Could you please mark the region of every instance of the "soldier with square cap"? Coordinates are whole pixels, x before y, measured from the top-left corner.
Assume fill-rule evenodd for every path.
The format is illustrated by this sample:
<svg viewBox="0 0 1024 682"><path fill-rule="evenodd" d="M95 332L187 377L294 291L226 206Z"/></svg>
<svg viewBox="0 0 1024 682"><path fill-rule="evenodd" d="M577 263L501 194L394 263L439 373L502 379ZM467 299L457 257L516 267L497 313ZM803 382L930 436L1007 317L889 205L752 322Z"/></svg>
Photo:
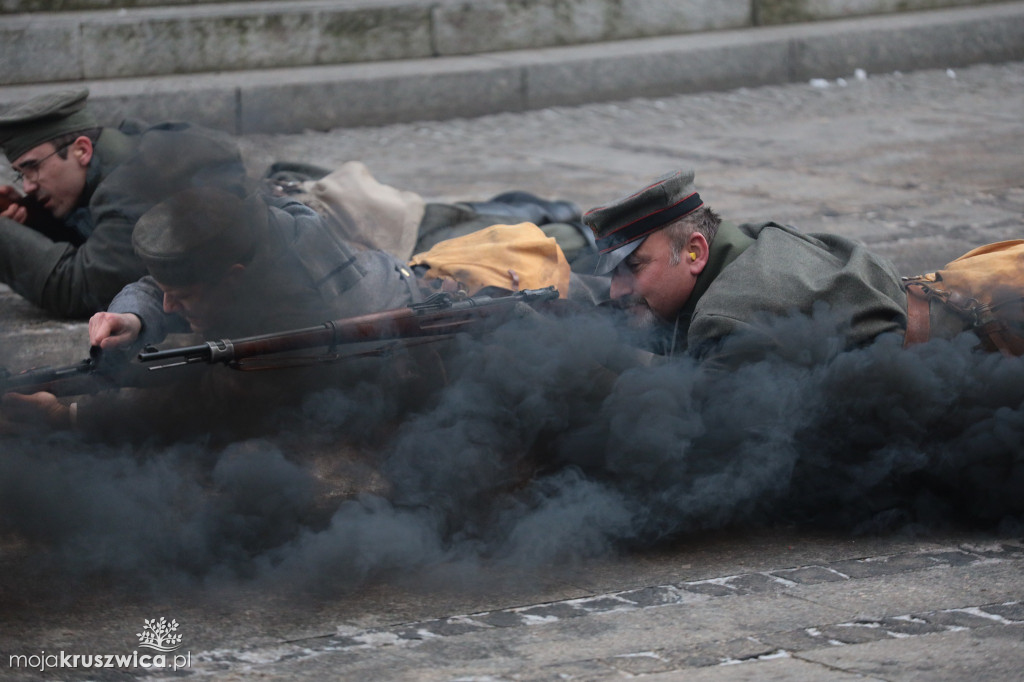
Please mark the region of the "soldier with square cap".
<svg viewBox="0 0 1024 682"><path fill-rule="evenodd" d="M106 352L117 349L134 351L145 344L160 343L168 334L194 332L208 339L231 338L306 327L335 319L406 306L423 298L411 271L396 258L381 251L354 249L334 237L312 209L290 198L273 198L255 194L242 197L214 187L183 189L141 216L132 235L133 247L151 274L125 288L112 301L109 310L95 314L89 321L90 343ZM357 377L369 376L385 385L395 380L397 393L409 398L409 386L396 378L403 365L370 358L339 363L288 366L273 372L234 372L215 367L196 376L187 374L172 386L148 390L144 401L133 394L100 396L67 403L46 392L4 396L3 407L26 423L43 420L57 429L75 425L87 433L109 437L178 436L197 433L254 434L260 432L278 408L293 405L311 391L343 385Z"/></svg>
<svg viewBox="0 0 1024 682"><path fill-rule="evenodd" d="M636 326L659 328L667 334L668 349L687 350L696 356L726 364L742 359L738 345L726 351L722 341L744 332L768 347L775 342L762 324L771 319L826 307L844 318L845 344L850 347L863 344L887 332L903 332L907 322L907 298L894 265L855 242L835 235L803 233L792 227L772 222L736 225L724 222L701 198L694 186L694 173L684 169L667 174L632 195L588 211L582 218L594 231L600 256L596 271L611 275L611 297L627 310Z"/></svg>
<svg viewBox="0 0 1024 682"><path fill-rule="evenodd" d="M227 135L178 122L149 126L127 120L116 128L100 126L87 107L88 89L54 91L0 111L0 145L25 195L12 185L0 187L0 198L15 201L0 213L0 280L28 300L54 314L67 317L85 317L105 308L121 288L145 275L145 267L131 247L131 232L138 218L152 206L182 188L211 184L243 192L248 183L238 149Z"/></svg>

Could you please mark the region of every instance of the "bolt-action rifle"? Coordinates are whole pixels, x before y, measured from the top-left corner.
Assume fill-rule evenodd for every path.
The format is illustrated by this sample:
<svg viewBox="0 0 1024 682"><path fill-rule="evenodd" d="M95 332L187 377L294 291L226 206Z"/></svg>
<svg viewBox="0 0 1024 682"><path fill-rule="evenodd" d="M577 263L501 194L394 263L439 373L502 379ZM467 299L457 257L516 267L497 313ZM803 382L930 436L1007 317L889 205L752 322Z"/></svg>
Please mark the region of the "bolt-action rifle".
<svg viewBox="0 0 1024 682"><path fill-rule="evenodd" d="M327 362L354 355L378 355L387 351L387 345L373 344L369 350L346 354L337 352L343 346L365 342L399 341L403 346L432 340L480 327L484 322L506 319L518 303L531 305L559 298L555 286L543 289L521 290L508 295L495 297L480 295L461 299L448 293L436 293L423 302L406 307L326 322L313 327L236 339L223 339L192 346L162 350L148 347L139 354L140 363L155 363L150 369L161 369L196 363L223 364L236 369L264 369L320 361ZM268 356L311 348L325 348L327 353L311 358L298 358L297 362L269 359L271 364L264 364Z"/></svg>
<svg viewBox="0 0 1024 682"><path fill-rule="evenodd" d="M75 395L124 386L153 385L161 382L146 379L149 370L158 370L199 363L222 364L238 370L269 369L319 362L329 362L354 356L382 355L395 344L412 345L451 336L463 331L484 330L510 316L518 304L534 305L559 298L557 289L550 287L544 289L524 290L497 297L481 295L463 298L446 293L435 294L424 301L407 307L325 322L318 326L236 339L223 339L185 347L167 349L145 348L138 356L139 362L103 362L98 348L92 349L89 358L73 365L33 369L13 375L0 368L0 394L8 392L31 393L43 390L58 395ZM313 357L292 357L289 352L324 347L325 352ZM360 346L355 352L341 352L345 346ZM359 345L370 342L366 348Z"/></svg>
<svg viewBox="0 0 1024 682"><path fill-rule="evenodd" d="M105 357L99 347L91 347L90 357L72 365L54 367L48 366L30 369L13 375L5 368L0 367L0 394L12 392L27 394L44 391L60 396L89 394L126 385L134 385L134 381L129 381L129 375L133 375L133 365L122 359L116 360L109 356Z"/></svg>

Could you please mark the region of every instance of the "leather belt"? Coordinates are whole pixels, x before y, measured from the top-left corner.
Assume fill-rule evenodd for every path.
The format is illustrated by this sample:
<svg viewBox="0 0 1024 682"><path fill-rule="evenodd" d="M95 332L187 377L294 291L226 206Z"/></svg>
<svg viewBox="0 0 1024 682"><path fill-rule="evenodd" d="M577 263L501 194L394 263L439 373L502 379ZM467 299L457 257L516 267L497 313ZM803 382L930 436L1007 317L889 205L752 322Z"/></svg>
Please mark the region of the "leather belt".
<svg viewBox="0 0 1024 682"><path fill-rule="evenodd" d="M904 343L905 348L928 341L930 337L930 321L929 300L922 287L909 284L905 286L907 295L907 313L908 317Z"/></svg>

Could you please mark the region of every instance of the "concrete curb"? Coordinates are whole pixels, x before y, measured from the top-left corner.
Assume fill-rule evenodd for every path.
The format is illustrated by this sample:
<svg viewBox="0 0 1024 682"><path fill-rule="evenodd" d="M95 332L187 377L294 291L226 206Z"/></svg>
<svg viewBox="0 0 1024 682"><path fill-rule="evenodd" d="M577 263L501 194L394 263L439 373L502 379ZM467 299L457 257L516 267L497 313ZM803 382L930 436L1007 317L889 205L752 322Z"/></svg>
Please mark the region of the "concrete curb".
<svg viewBox="0 0 1024 682"><path fill-rule="evenodd" d="M113 121L129 116L152 120L183 119L240 134L266 132L282 133L460 117L641 97L651 97L846 76L858 68L874 73L1024 60L1024 1L997 5L627 41L568 47L377 63L85 82L91 89L94 106L102 120ZM19 100L60 87L81 85L74 83L0 87L0 103Z"/></svg>

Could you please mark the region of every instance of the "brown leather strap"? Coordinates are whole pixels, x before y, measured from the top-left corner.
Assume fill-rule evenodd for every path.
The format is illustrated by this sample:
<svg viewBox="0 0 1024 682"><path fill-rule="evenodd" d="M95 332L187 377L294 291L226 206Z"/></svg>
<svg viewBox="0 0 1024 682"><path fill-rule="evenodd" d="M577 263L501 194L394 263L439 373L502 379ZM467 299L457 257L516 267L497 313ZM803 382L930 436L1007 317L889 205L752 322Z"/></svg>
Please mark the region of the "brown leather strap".
<svg viewBox="0 0 1024 682"><path fill-rule="evenodd" d="M986 341L997 350L1007 357L1013 357L1015 354L1006 339L1007 325L1000 321L994 320L983 325L975 330L979 337L984 341Z"/></svg>
<svg viewBox="0 0 1024 682"><path fill-rule="evenodd" d="M929 300L919 286L907 285L906 289L908 301L907 309L908 317L904 343L905 348L928 341L930 337L930 327Z"/></svg>

